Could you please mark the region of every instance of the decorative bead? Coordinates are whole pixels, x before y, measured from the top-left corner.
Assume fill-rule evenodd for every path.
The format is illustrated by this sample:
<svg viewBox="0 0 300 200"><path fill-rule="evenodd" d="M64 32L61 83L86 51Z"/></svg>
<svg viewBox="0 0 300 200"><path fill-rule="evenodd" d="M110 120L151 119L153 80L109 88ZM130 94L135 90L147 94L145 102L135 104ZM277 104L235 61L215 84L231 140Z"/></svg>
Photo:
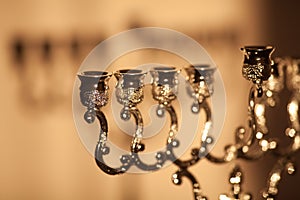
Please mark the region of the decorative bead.
<svg viewBox="0 0 300 200"><path fill-rule="evenodd" d="M129 163L131 159L129 155L122 155L120 159L121 163L126 164L128 164Z"/></svg>
<svg viewBox="0 0 300 200"><path fill-rule="evenodd" d="M191 111L195 114L199 113L200 109L200 107L198 103L199 102L194 102L191 107Z"/></svg>
<svg viewBox="0 0 300 200"><path fill-rule="evenodd" d="M104 155L105 155L109 154L110 150L109 147L103 147L101 150Z"/></svg>
<svg viewBox="0 0 300 200"><path fill-rule="evenodd" d="M166 115L165 114L166 111L163 105L160 104L157 106L156 113L158 117L162 117Z"/></svg>
<svg viewBox="0 0 300 200"><path fill-rule="evenodd" d="M208 144L212 144L213 142L213 138L210 136L209 135L206 139L206 143Z"/></svg>
<svg viewBox="0 0 300 200"><path fill-rule="evenodd" d="M177 173L176 173L172 175L172 180L175 185L180 185L182 182L183 181L179 178Z"/></svg>
<svg viewBox="0 0 300 200"><path fill-rule="evenodd" d="M158 152L156 155L156 159L160 162L164 161L166 158L165 154L162 152Z"/></svg>
<svg viewBox="0 0 300 200"><path fill-rule="evenodd" d="M94 111L93 110L89 110L85 112L84 117L85 121L88 123L93 123L95 120L95 115L96 115Z"/></svg>
<svg viewBox="0 0 300 200"><path fill-rule="evenodd" d="M138 153L139 151L143 151L145 149L145 145L143 144L139 144L138 143L137 148Z"/></svg>
<svg viewBox="0 0 300 200"><path fill-rule="evenodd" d="M131 117L131 115L128 107L125 107L121 110L120 115L121 119L125 121L128 121Z"/></svg>
<svg viewBox="0 0 300 200"><path fill-rule="evenodd" d="M178 147L179 145L179 141L177 140L173 140L172 143L173 148L174 147Z"/></svg>

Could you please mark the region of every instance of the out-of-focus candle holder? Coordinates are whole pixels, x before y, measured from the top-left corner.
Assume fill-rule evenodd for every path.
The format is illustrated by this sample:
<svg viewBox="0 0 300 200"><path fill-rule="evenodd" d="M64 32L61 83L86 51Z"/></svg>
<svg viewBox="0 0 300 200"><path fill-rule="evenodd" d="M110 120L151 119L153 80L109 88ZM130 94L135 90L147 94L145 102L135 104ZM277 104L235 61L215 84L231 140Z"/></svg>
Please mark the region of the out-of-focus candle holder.
<svg viewBox="0 0 300 200"><path fill-rule="evenodd" d="M190 96L194 99L194 102L191 108L192 112L197 114L200 110L200 105L208 98L213 94L214 89L213 85L214 81L214 73L216 69L217 68L207 65L203 64L201 65L192 65L186 68L185 69L185 70L187 74L187 91Z"/></svg>
<svg viewBox="0 0 300 200"><path fill-rule="evenodd" d="M139 152L144 150L145 146L141 142L143 135L143 119L140 112L136 106L139 103L143 101L144 95L143 89L144 85L143 81L146 73L141 70L134 70L125 69L115 72L114 74L118 81L116 88L116 92L115 92L118 102L124 106L120 113L120 117L124 120L129 120L133 114L136 124L136 131L133 137L131 147L131 151L135 153Z"/></svg>
<svg viewBox="0 0 300 200"><path fill-rule="evenodd" d="M229 177L229 182L231 186L231 192L228 194L222 194L219 196L219 200L249 200L251 199L251 195L247 193L243 193L242 190L241 186L243 181L243 174L239 166L235 166L231 173Z"/></svg>

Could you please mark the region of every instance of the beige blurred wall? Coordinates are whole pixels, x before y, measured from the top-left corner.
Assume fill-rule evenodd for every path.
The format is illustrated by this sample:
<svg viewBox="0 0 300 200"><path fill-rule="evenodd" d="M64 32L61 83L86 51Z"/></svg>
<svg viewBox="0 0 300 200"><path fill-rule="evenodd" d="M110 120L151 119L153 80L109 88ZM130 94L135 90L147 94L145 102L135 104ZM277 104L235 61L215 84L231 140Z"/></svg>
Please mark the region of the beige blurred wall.
<svg viewBox="0 0 300 200"><path fill-rule="evenodd" d="M70 199L133 200L142 199L146 200L163 199L192 199L190 186L187 182L180 187L172 185L170 177L176 168L170 167L156 173L144 175L128 175L113 177L103 174L96 166L92 157L82 144L77 134L72 117L71 97L73 84L77 70L86 55L101 40L134 26L155 26L169 28L182 32L194 38L204 46L219 67L225 83L227 98L227 118L223 133L214 150L216 154L220 154L225 144L233 141L232 133L235 127L246 122L246 101L248 84L241 76L241 68L242 56L239 48L245 44L262 44L269 43L268 37L266 3L258 0L203 1L199 0L177 1L103 1L63 0L41 1L37 0L11 1L0 0L0 53L1 99L0 108L1 138L0 199L12 200L21 199ZM230 191L226 181L232 165L217 166L203 161L193 168L199 179L205 194L215 200L218 194ZM26 51L26 59L22 65L17 63L13 59L12 43L18 35L30 45L36 42L37 46ZM46 38L54 44L50 60L44 60L39 46ZM75 36L84 42L76 58L71 56L69 42ZM250 184L256 182L255 178L250 178ZM255 186L248 190L255 192Z"/></svg>

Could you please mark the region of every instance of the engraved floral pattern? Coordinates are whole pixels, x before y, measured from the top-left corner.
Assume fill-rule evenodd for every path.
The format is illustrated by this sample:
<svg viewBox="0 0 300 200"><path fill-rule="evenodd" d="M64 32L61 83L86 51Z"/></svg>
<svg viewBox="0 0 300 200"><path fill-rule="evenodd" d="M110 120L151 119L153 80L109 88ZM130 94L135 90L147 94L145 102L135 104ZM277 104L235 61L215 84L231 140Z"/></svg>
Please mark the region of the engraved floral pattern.
<svg viewBox="0 0 300 200"><path fill-rule="evenodd" d="M109 98L107 92L100 92L97 90L91 90L93 91L88 91L84 93L84 95L86 98L86 105L90 105L91 107L96 105L99 106L105 106L107 103Z"/></svg>
<svg viewBox="0 0 300 200"><path fill-rule="evenodd" d="M259 63L256 65L244 64L242 69L242 73L243 77L247 79L248 80L255 82L258 80L259 80L263 78L263 74L262 74L264 67L261 63Z"/></svg>

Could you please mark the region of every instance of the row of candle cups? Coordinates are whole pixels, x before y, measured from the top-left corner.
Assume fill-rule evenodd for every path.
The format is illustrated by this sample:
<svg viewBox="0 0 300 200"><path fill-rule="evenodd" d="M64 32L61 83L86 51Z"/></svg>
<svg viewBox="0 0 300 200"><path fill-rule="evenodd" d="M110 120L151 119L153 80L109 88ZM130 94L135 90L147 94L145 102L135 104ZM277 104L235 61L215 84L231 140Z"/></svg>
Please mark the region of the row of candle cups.
<svg viewBox="0 0 300 200"><path fill-rule="evenodd" d="M129 108L134 107L144 99L144 79L147 73L147 72L137 69L123 69L112 73L104 71L85 71L78 74L78 76L81 82L80 89L80 99L82 104L90 110L99 109L107 104L109 99L108 92L109 89L108 84L109 79L114 75L117 80L116 90L115 93L118 102L124 106L124 107L121 113L121 118L127 121L130 117L125 113ZM178 91L178 76L181 70L179 70L174 67L155 67L149 71L152 77L152 90L153 98L158 101L159 104L165 105L170 104L174 99L175 101ZM189 83L188 92L192 97L199 98L203 96L209 96L213 91L213 75L216 68L208 65L197 65L195 66L190 66L184 69L187 75L187 82ZM90 123L94 121L87 114L84 119Z"/></svg>
<svg viewBox="0 0 300 200"><path fill-rule="evenodd" d="M80 89L80 98L81 102L87 109L84 115L85 122L91 123L94 122L97 112L109 102L109 88L108 83L113 74L117 80L115 91L117 102L121 104L123 107L120 112L120 116L122 120L129 120L133 114L135 118L137 126L137 130L135 136L135 143L133 140L131 147L132 152L144 151L144 146L140 141L142 138L142 117L136 106L144 100L144 79L147 73L150 73L152 78L152 98L158 102L157 110L156 114L160 117L164 116L166 108L170 107L172 101L175 100L178 93L178 86L179 82L178 77L181 71L181 70L174 68L176 67L163 66L152 68L149 72L137 69L122 69L112 73L105 71L85 71L78 74L78 76L81 82ZM186 79L188 84L187 85L189 95L193 98L195 103L192 106L192 112L197 113L199 112L199 105L203 99L209 96L213 91L213 75L216 68L208 65L197 65L184 68L187 75ZM141 125L139 127L139 120Z"/></svg>

